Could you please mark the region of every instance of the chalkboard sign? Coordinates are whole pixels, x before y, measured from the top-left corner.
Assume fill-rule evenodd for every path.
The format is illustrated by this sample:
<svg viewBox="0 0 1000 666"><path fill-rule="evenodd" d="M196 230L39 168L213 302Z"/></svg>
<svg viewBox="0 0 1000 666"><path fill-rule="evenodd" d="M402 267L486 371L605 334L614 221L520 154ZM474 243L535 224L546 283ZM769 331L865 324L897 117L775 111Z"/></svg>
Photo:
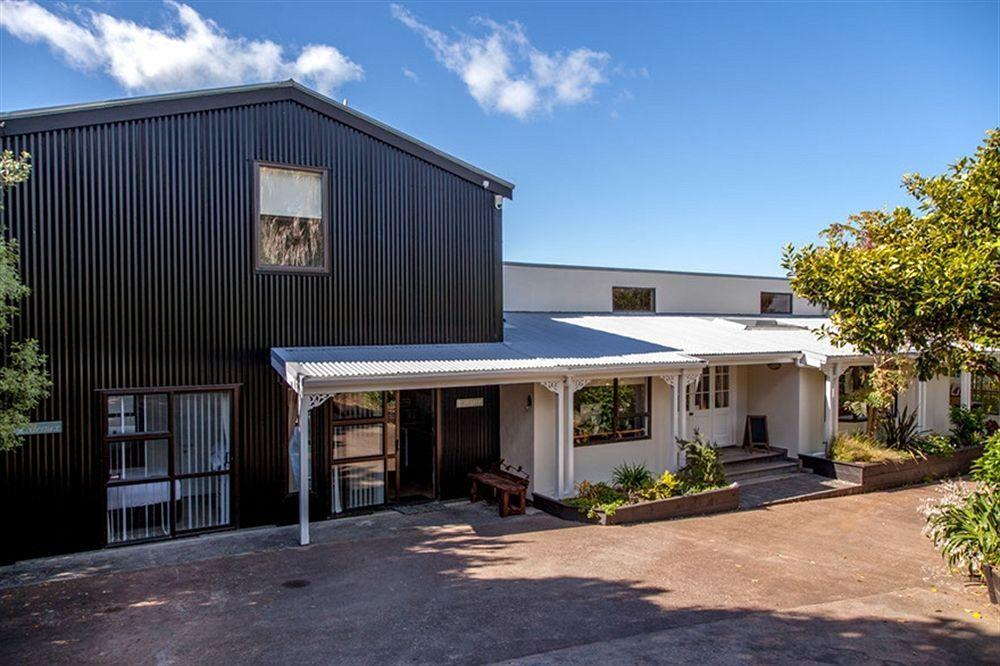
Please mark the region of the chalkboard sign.
<svg viewBox="0 0 1000 666"><path fill-rule="evenodd" d="M744 448L751 449L758 446L767 449L769 444L766 416L760 415L747 415L743 443Z"/></svg>

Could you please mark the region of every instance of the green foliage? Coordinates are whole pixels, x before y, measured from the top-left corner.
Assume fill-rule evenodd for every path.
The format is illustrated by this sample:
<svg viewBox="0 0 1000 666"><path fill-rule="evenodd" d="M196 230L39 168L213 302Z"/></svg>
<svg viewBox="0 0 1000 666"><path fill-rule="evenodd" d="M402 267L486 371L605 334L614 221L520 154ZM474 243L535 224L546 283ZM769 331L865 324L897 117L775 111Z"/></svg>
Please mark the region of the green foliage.
<svg viewBox="0 0 1000 666"><path fill-rule="evenodd" d="M602 513L611 516L621 506L691 494L726 486L725 476L715 450L700 437L693 442L688 442L688 464L675 475L668 470L655 479L646 466L640 463L623 463L614 468L612 484L602 482L594 483L584 480L577 484L575 497L564 500L565 504L574 507L591 519Z"/></svg>
<svg viewBox="0 0 1000 666"><path fill-rule="evenodd" d="M990 485L1000 488L1000 431L994 433L986 440L983 454L972 465L971 474L972 478L981 484Z"/></svg>
<svg viewBox="0 0 1000 666"><path fill-rule="evenodd" d="M628 496L623 492L604 482L592 483L585 480L577 484L575 497L564 500L565 504L575 507L581 512L586 514L588 518L596 518L600 512L609 515L614 515L616 509L628 502Z"/></svg>
<svg viewBox="0 0 1000 666"><path fill-rule="evenodd" d="M925 434L920 431L916 422L917 412L910 413L908 407L904 407L902 413L894 408L881 420L879 433L882 443L890 449L912 453L921 453L925 437Z"/></svg>
<svg viewBox="0 0 1000 666"><path fill-rule="evenodd" d="M23 151L19 157L15 157L11 150L3 150L0 154L0 210L4 210L4 196L8 188L26 181L30 175L31 167L30 161L31 157L29 153Z"/></svg>
<svg viewBox="0 0 1000 666"><path fill-rule="evenodd" d="M17 433L29 425L31 414L41 400L48 397L51 385L46 369L46 357L40 352L37 341L30 339L11 343L10 338L13 319L18 314L21 302L31 291L21 282L19 270L19 245L15 239L7 239L4 228L0 225L0 337L4 340L6 365L0 367L0 451L15 448L23 442L23 437ZM0 153L0 210L3 210L3 196L8 188L25 181L31 172L30 155L24 153L17 159L9 149Z"/></svg>
<svg viewBox="0 0 1000 666"><path fill-rule="evenodd" d="M956 449L951 438L947 436L936 433L925 436L920 444L920 452L925 455L943 455L945 456L954 454Z"/></svg>
<svg viewBox="0 0 1000 666"><path fill-rule="evenodd" d="M1000 485L984 485L974 490L967 490L959 483L951 482L943 485L940 500L927 502L921 509L926 521L924 532L941 552L951 567L962 568L971 576L980 574L985 564L1000 566Z"/></svg>
<svg viewBox="0 0 1000 666"><path fill-rule="evenodd" d="M653 476L645 464L637 462L633 463L624 462L614 468L612 472L612 480L615 486L619 487L626 493L642 490L653 483Z"/></svg>
<svg viewBox="0 0 1000 666"><path fill-rule="evenodd" d="M950 416L952 425L950 435L955 448L964 448L978 446L983 443L988 433L987 419L981 409L976 408L970 409L960 405L956 405L952 408Z"/></svg>
<svg viewBox="0 0 1000 666"><path fill-rule="evenodd" d="M688 441L677 437L677 441L685 455L686 463L678 472L677 477L683 494L692 494L722 487L728 485L724 470L716 449L706 440L702 434L696 431L694 439Z"/></svg>
<svg viewBox="0 0 1000 666"><path fill-rule="evenodd" d="M903 188L917 200L916 211L906 207L862 212L826 229L821 235L824 245L786 246L782 264L789 272L794 293L829 310L832 324L821 332L835 344L851 344L861 353L876 357L876 373L907 366L903 351L915 353L915 373L923 380L957 367L1000 377L1000 362L989 350L1000 348L1000 129L990 130L973 157L962 158L943 175L929 178L916 174L904 176ZM874 387L889 397L892 390L875 381Z"/></svg>
<svg viewBox="0 0 1000 666"><path fill-rule="evenodd" d="M865 435L852 433L842 433L837 436L828 448L827 454L829 459L839 462L874 463L893 461L901 461L910 458L906 453L888 448L874 439Z"/></svg>
<svg viewBox="0 0 1000 666"><path fill-rule="evenodd" d="M639 491L639 498L643 501L648 501L664 499L675 496L679 494L680 482L669 470L664 472L661 476L645 488Z"/></svg>

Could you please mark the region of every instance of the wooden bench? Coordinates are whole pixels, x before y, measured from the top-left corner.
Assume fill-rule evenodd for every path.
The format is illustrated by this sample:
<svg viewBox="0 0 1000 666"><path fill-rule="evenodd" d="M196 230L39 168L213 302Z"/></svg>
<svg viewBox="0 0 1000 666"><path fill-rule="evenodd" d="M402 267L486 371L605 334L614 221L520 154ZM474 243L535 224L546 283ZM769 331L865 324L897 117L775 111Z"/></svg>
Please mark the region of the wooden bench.
<svg viewBox="0 0 1000 666"><path fill-rule="evenodd" d="M485 471L477 467L476 471L467 475L471 482L470 501L475 504L480 498L480 486L493 490L494 499L498 500L500 517L506 517L512 514L520 515L525 513L527 488L530 480L520 467L515 469L500 460ZM511 502L512 496L516 502Z"/></svg>

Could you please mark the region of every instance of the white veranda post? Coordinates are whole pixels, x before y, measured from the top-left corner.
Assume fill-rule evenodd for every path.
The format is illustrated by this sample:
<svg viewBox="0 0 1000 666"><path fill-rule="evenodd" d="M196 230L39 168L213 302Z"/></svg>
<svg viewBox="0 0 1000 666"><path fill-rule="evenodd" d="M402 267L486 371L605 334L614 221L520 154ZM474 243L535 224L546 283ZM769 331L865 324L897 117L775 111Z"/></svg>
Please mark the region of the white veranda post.
<svg viewBox="0 0 1000 666"><path fill-rule="evenodd" d="M566 420L563 432L564 440L562 445L566 448L565 461L566 467L564 492L567 496L572 494L575 490L574 427L574 398L575 392L587 385L588 381L581 379L567 378L566 382L563 418Z"/></svg>
<svg viewBox="0 0 1000 666"><path fill-rule="evenodd" d="M686 428L686 403L684 397L684 393L688 384L685 372L681 370L671 374L662 375L661 379L671 387L671 437L668 446L675 450L675 464L680 467L682 463L681 458L681 452L677 443L677 439L683 436L682 434Z"/></svg>
<svg viewBox="0 0 1000 666"><path fill-rule="evenodd" d="M960 404L967 409L971 407L972 401L972 374L963 370L960 374Z"/></svg>
<svg viewBox="0 0 1000 666"><path fill-rule="evenodd" d="M834 363L823 366L823 370L825 378L825 431L826 441L828 445L837 437L839 426L839 378L847 368Z"/></svg>
<svg viewBox="0 0 1000 666"><path fill-rule="evenodd" d="M309 523L310 467L310 411L325 402L330 396L325 394L321 395L304 395L303 390L303 384L300 378L298 387L299 461L299 542L301 546L309 545L310 541Z"/></svg>
<svg viewBox="0 0 1000 666"><path fill-rule="evenodd" d="M566 423L564 413L565 382L561 380L554 381L542 381L541 385L556 395L556 440L555 444L556 462L556 499L563 499L565 490L566 472L565 448L563 444Z"/></svg>
<svg viewBox="0 0 1000 666"><path fill-rule="evenodd" d="M918 429L923 430L927 429L928 424L927 413L927 385L925 381L918 381L917 386L917 425Z"/></svg>

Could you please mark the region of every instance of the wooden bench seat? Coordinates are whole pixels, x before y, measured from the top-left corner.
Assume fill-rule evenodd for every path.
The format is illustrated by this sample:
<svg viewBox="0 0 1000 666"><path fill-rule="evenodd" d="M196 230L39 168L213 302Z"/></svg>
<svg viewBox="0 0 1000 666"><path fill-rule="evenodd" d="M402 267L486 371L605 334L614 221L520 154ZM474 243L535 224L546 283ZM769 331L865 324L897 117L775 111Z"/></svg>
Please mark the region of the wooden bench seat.
<svg viewBox="0 0 1000 666"><path fill-rule="evenodd" d="M512 514L520 515L525 513L526 505L526 497L529 481L526 475L516 473L508 466L505 470L502 460L487 471L478 470L467 475L471 482L470 500L473 504L481 499L480 492L480 487L492 489L494 498L498 500L500 517L506 517ZM512 496L516 502L511 502Z"/></svg>

